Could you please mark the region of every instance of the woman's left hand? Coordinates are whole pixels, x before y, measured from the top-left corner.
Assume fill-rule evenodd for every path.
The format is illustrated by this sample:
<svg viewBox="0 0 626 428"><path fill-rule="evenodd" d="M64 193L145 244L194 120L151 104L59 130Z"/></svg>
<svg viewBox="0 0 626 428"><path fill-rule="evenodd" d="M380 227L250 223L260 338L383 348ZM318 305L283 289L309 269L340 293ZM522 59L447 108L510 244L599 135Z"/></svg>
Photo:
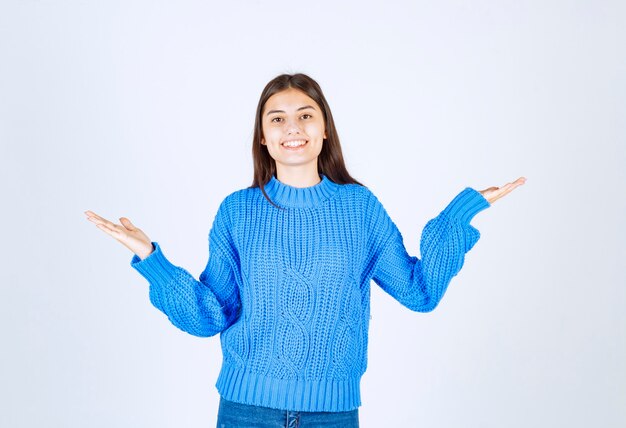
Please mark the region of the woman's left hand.
<svg viewBox="0 0 626 428"><path fill-rule="evenodd" d="M491 204L502 197L511 192L512 190L526 182L526 177L521 177L514 181L515 182L510 182L501 187L491 187L481 191L479 191L486 200Z"/></svg>

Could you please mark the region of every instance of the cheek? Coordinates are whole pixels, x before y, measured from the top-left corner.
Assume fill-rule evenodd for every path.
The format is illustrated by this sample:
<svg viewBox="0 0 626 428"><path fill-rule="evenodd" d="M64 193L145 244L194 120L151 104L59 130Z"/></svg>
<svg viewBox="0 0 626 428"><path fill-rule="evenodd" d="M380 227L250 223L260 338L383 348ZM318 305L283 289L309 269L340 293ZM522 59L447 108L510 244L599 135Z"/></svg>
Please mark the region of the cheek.
<svg viewBox="0 0 626 428"><path fill-rule="evenodd" d="M310 124L307 128L307 134L318 137L323 138L324 130L324 125L321 123L316 123L314 124Z"/></svg>
<svg viewBox="0 0 626 428"><path fill-rule="evenodd" d="M276 135L277 134L276 130L271 128L272 127L268 127L263 129L263 136L265 140L265 142L269 144L270 143L277 138Z"/></svg>

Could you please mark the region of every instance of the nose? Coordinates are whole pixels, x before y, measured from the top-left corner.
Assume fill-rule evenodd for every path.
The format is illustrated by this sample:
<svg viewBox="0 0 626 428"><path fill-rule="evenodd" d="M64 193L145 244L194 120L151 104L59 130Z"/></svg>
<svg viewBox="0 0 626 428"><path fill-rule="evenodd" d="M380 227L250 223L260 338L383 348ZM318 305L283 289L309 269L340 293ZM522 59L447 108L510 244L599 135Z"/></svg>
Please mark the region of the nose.
<svg viewBox="0 0 626 428"><path fill-rule="evenodd" d="M299 134L301 131L300 127L296 121L292 120L288 120L286 124L286 131L288 135L297 134Z"/></svg>

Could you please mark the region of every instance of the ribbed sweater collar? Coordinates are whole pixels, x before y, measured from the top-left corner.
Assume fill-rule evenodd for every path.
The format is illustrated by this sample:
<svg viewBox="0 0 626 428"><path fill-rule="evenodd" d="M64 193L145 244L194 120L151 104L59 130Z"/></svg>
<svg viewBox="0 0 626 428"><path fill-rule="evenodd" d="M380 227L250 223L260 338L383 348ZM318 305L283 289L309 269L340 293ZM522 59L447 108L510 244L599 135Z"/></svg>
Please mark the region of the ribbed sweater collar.
<svg viewBox="0 0 626 428"><path fill-rule="evenodd" d="M322 203L333 195L338 189L340 185L331 181L325 174L320 174L321 182L312 186L301 188L290 186L280 181L273 175L270 180L265 186L265 190L270 199L279 206L295 208L307 208L314 207Z"/></svg>

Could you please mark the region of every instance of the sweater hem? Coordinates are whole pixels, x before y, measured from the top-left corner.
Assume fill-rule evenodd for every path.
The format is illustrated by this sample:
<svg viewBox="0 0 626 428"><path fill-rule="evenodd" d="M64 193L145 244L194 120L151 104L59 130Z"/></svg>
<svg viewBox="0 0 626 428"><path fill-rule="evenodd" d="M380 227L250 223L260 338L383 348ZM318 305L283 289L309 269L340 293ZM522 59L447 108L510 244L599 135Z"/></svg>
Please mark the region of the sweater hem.
<svg viewBox="0 0 626 428"><path fill-rule="evenodd" d="M470 187L467 187L457 195L448 205L443 212L451 218L456 218L465 224L469 224L476 214L485 209L490 207L491 205L481 193Z"/></svg>
<svg viewBox="0 0 626 428"><path fill-rule="evenodd" d="M325 379L321 380L279 379L261 374L250 372L224 364L221 370L215 386L222 397L228 400L244 404L260 406L284 410L316 412L336 412L353 410L361 406L360 391L360 377L344 380Z"/></svg>
<svg viewBox="0 0 626 428"><path fill-rule="evenodd" d="M132 258L130 263L132 267L151 283L156 283L160 284L168 282L171 279L172 271L176 268L164 255L158 242L152 241L154 250L150 255L143 260L135 254Z"/></svg>

